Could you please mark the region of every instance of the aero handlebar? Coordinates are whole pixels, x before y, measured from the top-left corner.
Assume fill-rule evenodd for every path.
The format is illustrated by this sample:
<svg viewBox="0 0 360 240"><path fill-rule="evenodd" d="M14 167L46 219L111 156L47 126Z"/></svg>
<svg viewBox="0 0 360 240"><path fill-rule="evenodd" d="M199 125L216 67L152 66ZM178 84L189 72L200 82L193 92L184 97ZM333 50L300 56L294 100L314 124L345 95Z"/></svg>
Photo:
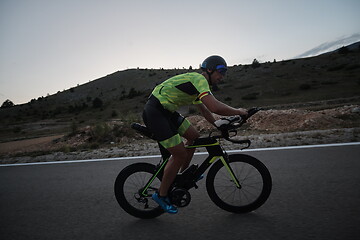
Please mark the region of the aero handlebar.
<svg viewBox="0 0 360 240"><path fill-rule="evenodd" d="M244 116L233 116L225 118L222 118L218 120L214 123L217 128L221 133L222 134L218 136L214 136L212 137L219 138L224 138L224 139L233 143L242 144L247 144L246 148L250 147L251 141L247 139L245 140L238 140L230 138L230 134L228 133L234 133L234 137L237 133L236 129L240 128L248 119L262 109L258 108L252 108L248 110L248 114Z"/></svg>

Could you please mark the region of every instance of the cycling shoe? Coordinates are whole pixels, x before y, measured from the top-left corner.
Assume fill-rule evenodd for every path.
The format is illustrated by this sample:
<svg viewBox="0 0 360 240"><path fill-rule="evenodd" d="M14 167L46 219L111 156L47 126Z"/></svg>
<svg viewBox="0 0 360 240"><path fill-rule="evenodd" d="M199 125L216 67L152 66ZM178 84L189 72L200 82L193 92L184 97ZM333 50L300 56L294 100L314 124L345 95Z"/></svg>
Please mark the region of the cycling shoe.
<svg viewBox="0 0 360 240"><path fill-rule="evenodd" d="M172 214L176 214L178 211L178 209L170 203L170 201L168 197L160 197L158 193L157 192L152 195L152 199L156 202L162 207L165 212Z"/></svg>

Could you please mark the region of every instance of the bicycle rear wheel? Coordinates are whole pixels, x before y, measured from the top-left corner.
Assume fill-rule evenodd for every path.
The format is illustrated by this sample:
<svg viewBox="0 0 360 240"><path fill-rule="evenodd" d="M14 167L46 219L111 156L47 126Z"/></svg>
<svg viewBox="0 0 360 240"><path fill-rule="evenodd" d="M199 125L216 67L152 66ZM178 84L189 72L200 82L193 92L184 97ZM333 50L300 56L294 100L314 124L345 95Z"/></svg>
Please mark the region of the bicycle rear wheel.
<svg viewBox="0 0 360 240"><path fill-rule="evenodd" d="M229 156L229 165L242 187L237 187L228 170L221 161L216 162L209 171L207 178L206 185L208 194L212 201L219 207L227 211L237 213L245 213L250 212L258 208L266 202L270 194L272 186L272 181L270 173L264 164L257 159L247 155L238 154Z"/></svg>
<svg viewBox="0 0 360 240"><path fill-rule="evenodd" d="M160 206L151 198L152 194L159 188L161 180L161 176L157 176L145 192L145 197L143 193L144 188L155 172L155 166L151 164L145 163L135 163L123 169L118 175L115 182L114 187L115 195L117 200L119 204L125 211L131 215L136 217L145 219L154 218L160 215L164 212Z"/></svg>

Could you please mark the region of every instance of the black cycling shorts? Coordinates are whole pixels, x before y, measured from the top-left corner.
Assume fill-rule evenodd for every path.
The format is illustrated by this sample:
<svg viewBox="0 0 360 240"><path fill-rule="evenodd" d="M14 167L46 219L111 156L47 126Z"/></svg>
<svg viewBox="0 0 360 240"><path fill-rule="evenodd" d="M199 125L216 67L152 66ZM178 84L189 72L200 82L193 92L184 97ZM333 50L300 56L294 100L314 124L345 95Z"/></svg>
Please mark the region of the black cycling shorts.
<svg viewBox="0 0 360 240"><path fill-rule="evenodd" d="M144 108L143 115L143 119L145 124L148 128L154 135L156 140L160 142L160 144L166 148L174 147L182 142L182 138L181 137L190 126L191 125L189 121L185 119L182 115L177 112L172 112L164 108L157 98L151 94Z"/></svg>

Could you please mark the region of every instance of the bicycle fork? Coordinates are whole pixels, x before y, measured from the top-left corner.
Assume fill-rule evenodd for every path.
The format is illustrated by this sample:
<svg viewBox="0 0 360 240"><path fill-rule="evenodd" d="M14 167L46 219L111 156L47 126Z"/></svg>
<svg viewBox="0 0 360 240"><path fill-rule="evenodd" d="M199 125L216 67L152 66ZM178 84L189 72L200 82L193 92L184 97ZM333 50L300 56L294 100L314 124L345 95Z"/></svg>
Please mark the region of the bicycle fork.
<svg viewBox="0 0 360 240"><path fill-rule="evenodd" d="M220 159L229 174L231 179L235 184L238 189L241 189L241 186L239 181L237 177L233 171L229 163L228 158L227 156L216 156L217 157L213 157L210 161L210 163L212 163L218 159ZM224 158L226 157L226 159Z"/></svg>

